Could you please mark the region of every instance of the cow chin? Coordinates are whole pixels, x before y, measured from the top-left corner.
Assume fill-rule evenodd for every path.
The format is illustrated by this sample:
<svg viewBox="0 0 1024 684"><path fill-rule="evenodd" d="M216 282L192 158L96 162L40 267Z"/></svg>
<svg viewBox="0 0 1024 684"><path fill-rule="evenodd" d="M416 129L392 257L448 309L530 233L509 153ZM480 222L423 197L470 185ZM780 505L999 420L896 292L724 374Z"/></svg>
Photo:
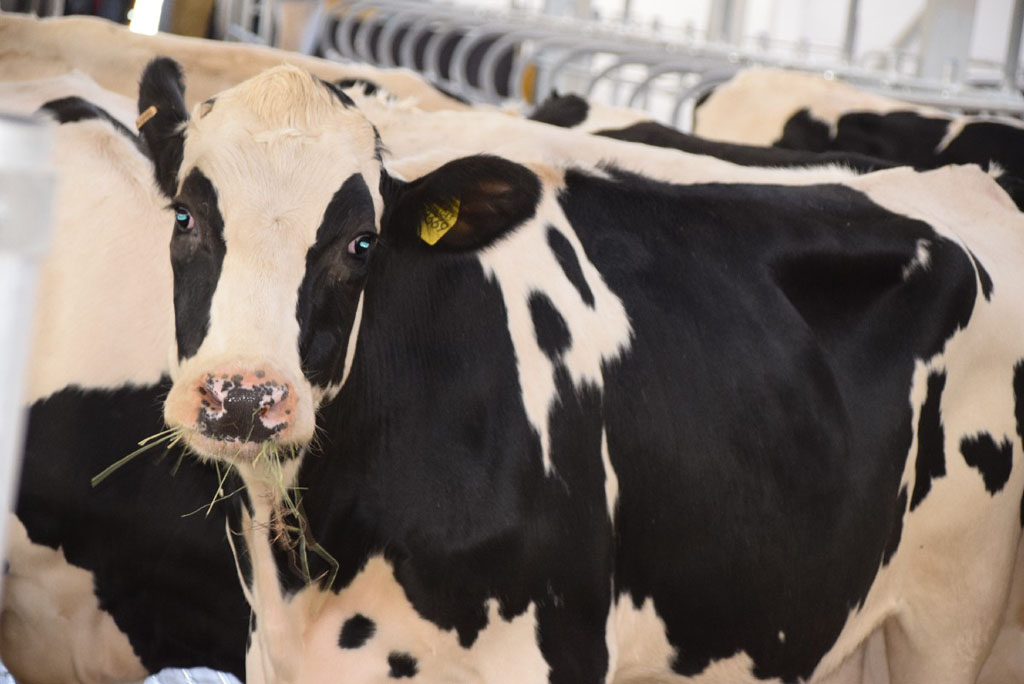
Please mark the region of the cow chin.
<svg viewBox="0 0 1024 684"><path fill-rule="evenodd" d="M261 442L224 440L208 437L192 428L186 427L182 438L191 452L203 461L221 461L237 466L251 466L258 470L262 462L270 469L275 463L290 460L299 455L302 448L309 442L283 442L276 440L268 440Z"/></svg>
<svg viewBox="0 0 1024 684"><path fill-rule="evenodd" d="M264 457L270 462L289 459L311 441L314 431L314 395L309 383L303 380L296 382L288 374L264 364L231 364L203 365L210 370L186 373L176 379L164 404L165 421L169 427L182 429L182 439L196 455L204 459L225 461L236 465L257 464Z"/></svg>

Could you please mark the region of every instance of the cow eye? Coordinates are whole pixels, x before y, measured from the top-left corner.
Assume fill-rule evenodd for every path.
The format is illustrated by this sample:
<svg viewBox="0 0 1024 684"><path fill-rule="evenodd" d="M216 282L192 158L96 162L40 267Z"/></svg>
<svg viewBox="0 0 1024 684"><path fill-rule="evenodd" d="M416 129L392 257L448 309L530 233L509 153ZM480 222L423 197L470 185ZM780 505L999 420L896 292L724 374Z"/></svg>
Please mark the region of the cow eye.
<svg viewBox="0 0 1024 684"><path fill-rule="evenodd" d="M182 232L188 232L192 230L194 226L194 220L188 210L182 207L174 207L175 219L175 224L177 229Z"/></svg>
<svg viewBox="0 0 1024 684"><path fill-rule="evenodd" d="M367 233L358 236L349 243L347 247L348 254L359 257L365 257L376 241L376 236L371 233Z"/></svg>

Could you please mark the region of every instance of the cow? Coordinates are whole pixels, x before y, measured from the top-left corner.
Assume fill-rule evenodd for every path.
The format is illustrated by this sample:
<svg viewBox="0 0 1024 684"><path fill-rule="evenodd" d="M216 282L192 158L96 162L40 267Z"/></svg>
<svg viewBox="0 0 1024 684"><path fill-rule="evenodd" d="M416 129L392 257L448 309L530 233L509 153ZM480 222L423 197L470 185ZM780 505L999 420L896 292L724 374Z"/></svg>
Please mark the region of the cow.
<svg viewBox="0 0 1024 684"><path fill-rule="evenodd" d="M526 147L536 158L556 163L567 159L594 166L609 162L623 168L666 181L688 183L719 179L743 182L794 185L832 181L843 182L858 173L845 164L825 164L809 170L804 164L789 165L745 166L729 161L678 149L664 149L590 134L579 129L565 129L487 109L424 112L401 102L393 103L379 97L364 97L354 88L346 92L378 130L387 148L402 167L402 172L416 176L443 163L465 155L488 152L498 155L521 154Z"/></svg>
<svg viewBox="0 0 1024 684"><path fill-rule="evenodd" d="M593 105L579 95L554 93L538 106L528 118L553 125L576 128L599 136L660 147L672 148L694 154L712 156L738 165L782 168L808 166L831 165L843 166L859 172L868 172L894 167L893 163L858 153L812 152L730 143L704 139L646 118L637 117L630 123L623 125L618 123L629 121L631 111ZM607 116L609 111L620 116Z"/></svg>
<svg viewBox="0 0 1024 684"><path fill-rule="evenodd" d="M0 84L0 98L6 107L29 113L45 102L44 112L62 125L54 130L58 185L53 246L42 269L26 401L30 411L24 475L11 528L10 569L0 625L0 653L22 682L127 681L169 666L210 666L241 675L244 632L248 619L228 555L223 555L223 505L208 506L217 491L235 491L230 480L180 459L180 450L170 449L152 468L124 467L93 491L88 480L163 426L158 402L168 389L167 347L174 345L172 279L164 242L173 214L152 184L152 164L143 155L145 146L130 130L136 123L120 95L102 89L88 75L79 72L41 80ZM642 148L482 112L443 120L372 93L362 104L393 134L398 130L434 134L449 126L478 128L480 136L460 135L458 142L475 151L490 148L489 135L537 137L539 149L655 169L677 178L693 177L688 156L655 150L648 156ZM813 176L794 171L732 170L728 165L704 166L702 176L741 172L743 179L787 183L848 178L849 172L825 169ZM425 146L413 135L404 140L395 135L391 153L423 152ZM95 543L113 525L120 530L120 546ZM425 162L419 157L391 161L391 166L413 171ZM344 83L355 98L367 96L365 83ZM217 612L192 624L196 614L214 604ZM138 498L149 487L160 489L161 496ZM124 600L144 593L154 599L145 603ZM162 550L173 544L175 556L164 558ZM198 582L192 567L207 566ZM203 516L180 517L204 507Z"/></svg>
<svg viewBox="0 0 1024 684"><path fill-rule="evenodd" d="M137 77L148 61L160 54L173 55L185 68L190 80L189 107L276 64L294 64L328 79L370 79L403 98L413 98L423 110L466 108L464 103L440 91L408 69L382 69L360 64L343 64L272 48L162 34L148 36L132 33L126 27L99 18L83 16L41 19L4 13L0 18L0 80L26 80L57 76L76 69L85 72L106 89L135 100L138 90Z"/></svg>
<svg viewBox="0 0 1024 684"><path fill-rule="evenodd" d="M671 147L697 155L706 155L744 166L780 167L809 166L828 164L843 166L860 172L875 171L905 164L921 169L929 169L952 163L977 163L986 168L1019 208L1024 210L1024 183L1015 164L1014 171L1009 171L973 147L966 137L954 148L970 152L957 157L937 157L922 146L917 155L895 153L883 135L874 138L875 129L859 138L860 143L850 144L836 142L829 144L811 144L801 141L809 139L801 132L804 118L796 117L786 124L786 134L773 146L709 139L689 134L651 120L639 120L625 127L607 127L602 121L627 120L628 111L595 106L578 95L554 93L528 118L558 126L575 127L598 135L663 147ZM896 144L906 148L905 130L890 129ZM874 101L879 106L886 99L868 97L866 101ZM854 115L844 115L845 122Z"/></svg>
<svg viewBox="0 0 1024 684"><path fill-rule="evenodd" d="M98 83L85 73L77 70L59 76L19 81L0 81L0 106L5 112L29 116L37 112L45 104L51 101L67 98L78 98L96 107L97 111L110 116L133 141L137 137L133 131L136 118L135 101L101 87ZM52 116L54 112L47 109L47 114Z"/></svg>
<svg viewBox="0 0 1024 684"><path fill-rule="evenodd" d="M234 477L185 457L183 447L159 448L160 457L130 462L93 488L90 480L164 426L159 407L169 388L167 351L173 342L171 269L166 254L174 216L152 181L152 164L117 117L82 99L62 97L43 108L60 125L53 128L53 162L57 179L52 245L41 264L25 399L29 409L23 462L14 515L5 520L9 530L0 615L0 657L21 684L88 684L138 681L167 667L207 666L243 677L249 608L238 586L237 574L226 536L225 507L215 500L237 488ZM76 75L37 85L38 91L4 99L5 104L36 107L30 96L66 95L77 84L85 94L116 105L117 98Z"/></svg>
<svg viewBox="0 0 1024 684"><path fill-rule="evenodd" d="M460 156L409 182L389 172L380 132L338 88L291 67L273 69L186 113L180 68L159 59L142 76L138 110L156 112L140 129L175 217L171 247L176 345L163 417L201 459L233 465L247 486L230 519L242 587L255 613L246 673L250 682L382 681L393 678L443 682L862 681L880 647L892 682L973 682L1000 626L1022 525L1024 364L1019 278L1024 219L989 176L971 166L920 173L903 168L803 185L767 185L719 178L671 183L608 164L552 163L536 147L515 156Z"/></svg>
<svg viewBox="0 0 1024 684"><path fill-rule="evenodd" d="M840 81L811 74L763 68L752 68L741 72L714 91L697 110L695 132L700 136L723 141L820 152L828 151L861 153L926 170L949 164L975 163L984 166L996 163L1009 177L1024 179L1024 125L1020 120L1004 117L953 115L933 108L914 105L860 90Z"/></svg>
<svg viewBox="0 0 1024 684"><path fill-rule="evenodd" d="M627 126L607 127L606 121L628 120L628 110L593 105L576 94L560 95L556 93L542 103L528 118L555 125L573 127L601 136L661 147L675 148L690 153L707 155L742 165L783 168L832 164L866 173L907 163L921 169L943 165L923 158L914 159L891 153L878 145L848 146L838 145L834 150L826 146L804 146L799 143L790 145L784 140L774 147L712 140L689 134L651 120L638 120ZM1024 183L1019 176L988 160L982 155L973 154L961 161L974 161L990 169L991 174L1019 208L1024 209Z"/></svg>

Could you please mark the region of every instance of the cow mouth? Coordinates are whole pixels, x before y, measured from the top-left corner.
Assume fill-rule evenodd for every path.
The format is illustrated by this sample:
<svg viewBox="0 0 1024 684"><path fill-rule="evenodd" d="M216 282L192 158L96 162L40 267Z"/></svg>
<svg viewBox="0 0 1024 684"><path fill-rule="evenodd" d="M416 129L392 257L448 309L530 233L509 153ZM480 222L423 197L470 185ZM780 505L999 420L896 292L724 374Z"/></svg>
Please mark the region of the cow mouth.
<svg viewBox="0 0 1024 684"><path fill-rule="evenodd" d="M235 362L208 367L198 374L187 374L173 383L164 404L165 423L180 432L182 441L198 459L238 466L250 471L261 471L266 463L271 470L294 459L314 437L315 421L308 389L304 384L294 382L288 374L265 363Z"/></svg>
<svg viewBox="0 0 1024 684"><path fill-rule="evenodd" d="M294 459L301 454L305 444L293 442L285 442L272 438L280 430L270 430L266 438L258 441L239 439L230 435L223 438L219 437L216 431L211 431L197 426L182 428L183 439L191 451L202 460L227 462L232 465L240 466L244 465L258 467L265 464L276 464Z"/></svg>

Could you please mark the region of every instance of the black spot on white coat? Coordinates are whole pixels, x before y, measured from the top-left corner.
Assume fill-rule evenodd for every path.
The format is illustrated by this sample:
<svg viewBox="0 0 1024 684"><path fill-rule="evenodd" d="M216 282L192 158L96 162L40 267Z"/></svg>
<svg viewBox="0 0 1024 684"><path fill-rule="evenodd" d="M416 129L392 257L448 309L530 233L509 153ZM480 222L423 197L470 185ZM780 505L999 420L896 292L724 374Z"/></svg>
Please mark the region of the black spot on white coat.
<svg viewBox="0 0 1024 684"><path fill-rule="evenodd" d="M356 649L365 645L368 640L372 638L376 631L376 625L374 621L361 614L357 614L343 623L341 632L339 638L339 647L343 649Z"/></svg>
<svg viewBox="0 0 1024 684"><path fill-rule="evenodd" d="M548 243L554 254L566 277L579 293L584 303L593 310L595 306L595 299L582 271L578 257L570 242L562 233L552 226L549 226L547 235Z"/></svg>
<svg viewBox="0 0 1024 684"><path fill-rule="evenodd" d="M812 117L808 109L801 109L793 115L785 124L779 140L775 142L774 146L790 149L822 152L828 149L831 137L829 128L827 124Z"/></svg>
<svg viewBox="0 0 1024 684"><path fill-rule="evenodd" d="M1024 361L1020 361L1014 368L1013 385L1015 422L1017 435L1024 441ZM1021 507L1021 524L1024 528L1024 496L1022 496Z"/></svg>
<svg viewBox="0 0 1024 684"><path fill-rule="evenodd" d="M418 673L418 661L411 655L407 653L397 652L393 652L388 655L389 673L389 677L396 679L405 678L412 678Z"/></svg>
<svg viewBox="0 0 1024 684"><path fill-rule="evenodd" d="M64 98L52 100L41 106L40 110L48 112L61 124L90 120L99 120L107 122L119 133L141 148L141 141L137 136L103 108L78 96L72 96Z"/></svg>
<svg viewBox="0 0 1024 684"><path fill-rule="evenodd" d="M946 475L944 448L945 431L941 418L941 400L946 381L946 374L942 372L933 372L928 377L926 398L921 410L918 423L918 449L915 464L916 479L910 506L912 512L924 500L930 490L932 480Z"/></svg>
<svg viewBox="0 0 1024 684"><path fill-rule="evenodd" d="M571 128L584 122L589 114L589 104L583 97L573 94L559 95L556 91L533 110L528 119L561 127Z"/></svg>
<svg viewBox="0 0 1024 684"><path fill-rule="evenodd" d="M961 440L960 449L966 463L981 473L987 490L993 495L999 492L1009 479L1012 467L1012 442L1005 438L999 445L988 432L966 437Z"/></svg>
<svg viewBox="0 0 1024 684"><path fill-rule="evenodd" d="M537 342L542 351L553 361L566 352L572 344L571 334L564 318L555 308L549 297L539 292L533 292L530 296L528 302Z"/></svg>

